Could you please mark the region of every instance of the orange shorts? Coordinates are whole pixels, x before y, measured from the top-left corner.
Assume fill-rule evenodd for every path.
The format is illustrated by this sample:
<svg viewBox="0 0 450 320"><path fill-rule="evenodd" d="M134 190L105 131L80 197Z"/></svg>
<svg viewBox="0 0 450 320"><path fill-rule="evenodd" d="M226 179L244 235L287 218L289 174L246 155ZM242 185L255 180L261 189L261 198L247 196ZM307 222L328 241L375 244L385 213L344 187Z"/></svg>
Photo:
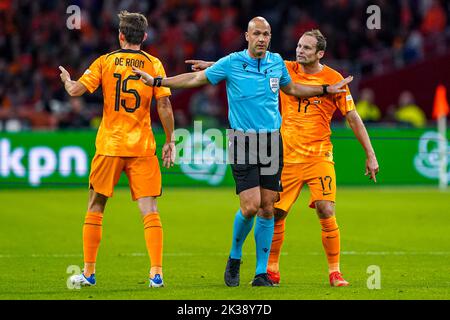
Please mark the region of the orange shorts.
<svg viewBox="0 0 450 320"><path fill-rule="evenodd" d="M108 197L112 197L114 188L119 179L123 170L127 175L133 200L149 196L156 197L161 195L161 174L157 156L139 157L130 157L108 156L95 154L91 166L91 170L89 178L89 186L96 192Z"/></svg>
<svg viewBox="0 0 450 320"><path fill-rule="evenodd" d="M301 163L296 164L290 163L284 163L281 179L283 190L280 194L279 200L275 203L275 207L288 213L292 206L297 199L304 184L307 184L311 193L309 207L315 208L315 201L322 200L326 200L335 202L336 194L336 183L334 165L332 162L324 161L319 162Z"/></svg>

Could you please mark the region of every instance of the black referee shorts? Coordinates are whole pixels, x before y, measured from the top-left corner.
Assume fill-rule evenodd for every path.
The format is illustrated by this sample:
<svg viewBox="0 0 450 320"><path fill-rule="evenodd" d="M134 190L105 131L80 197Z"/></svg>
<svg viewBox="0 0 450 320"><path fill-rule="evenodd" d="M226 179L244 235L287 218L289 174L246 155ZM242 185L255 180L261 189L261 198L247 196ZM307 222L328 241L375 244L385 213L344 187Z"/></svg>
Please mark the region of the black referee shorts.
<svg viewBox="0 0 450 320"><path fill-rule="evenodd" d="M262 188L278 192L282 191L281 178L281 174L283 166L283 145L281 135L279 131L262 133L245 133L241 131L228 130L229 146L229 162L230 160L233 175L236 185L236 194L251 188L258 186Z"/></svg>

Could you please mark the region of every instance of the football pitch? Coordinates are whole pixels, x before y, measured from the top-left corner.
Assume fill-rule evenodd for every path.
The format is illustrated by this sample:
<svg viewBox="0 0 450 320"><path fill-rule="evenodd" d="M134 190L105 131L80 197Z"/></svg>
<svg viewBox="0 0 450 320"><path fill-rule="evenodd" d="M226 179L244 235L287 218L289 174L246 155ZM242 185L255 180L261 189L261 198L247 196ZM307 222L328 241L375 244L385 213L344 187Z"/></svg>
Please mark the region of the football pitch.
<svg viewBox="0 0 450 320"><path fill-rule="evenodd" d="M365 188L339 187L336 207L338 222L341 232L341 270L351 286L344 288L331 288L328 283L326 260L321 243L320 225L314 211L307 207L309 196L307 189L300 197L287 220L285 242L281 259L281 286L272 288L252 288L249 283L254 275L255 262L253 230L245 242L240 287L228 288L223 284L223 274L231 242L233 217L240 203L232 188L212 189L166 188L158 203L164 230L164 278L166 287L161 289L148 288L148 272L149 264L144 241L143 227L137 205L131 201L128 189L116 189L114 196L108 203L103 222L103 236L97 263L97 287L69 290L66 283L75 265L82 267L82 226L86 209L87 193L86 189L0 191L0 299L245 299L450 299L450 193L422 187L386 188L372 187ZM380 289L368 289L375 284L380 284Z"/></svg>

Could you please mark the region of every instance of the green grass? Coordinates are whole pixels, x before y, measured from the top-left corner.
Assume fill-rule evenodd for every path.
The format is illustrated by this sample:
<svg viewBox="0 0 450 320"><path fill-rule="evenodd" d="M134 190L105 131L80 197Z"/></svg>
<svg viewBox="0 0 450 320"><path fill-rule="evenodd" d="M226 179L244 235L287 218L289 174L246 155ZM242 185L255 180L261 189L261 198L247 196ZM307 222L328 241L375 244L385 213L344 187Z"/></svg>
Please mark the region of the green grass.
<svg viewBox="0 0 450 320"><path fill-rule="evenodd" d="M285 243L281 259L282 285L277 288L252 288L249 284L254 273L255 261L253 232L249 236L244 247L244 263L241 268L241 287L229 288L223 284L223 273L231 241L232 221L239 202L232 189L166 189L159 203L165 238L164 272L166 287L158 290L147 288L147 274L149 266L143 236L143 227L136 204L131 201L128 189L118 189L108 204L104 220L103 238L97 264L97 287L69 290L66 285L68 265L82 265L82 245L81 232L87 201L87 190L29 190L0 192L0 299L450 299L450 193L442 193L430 188L342 188L338 189L337 216L341 231L341 269L352 286L345 288L330 288L328 283L326 259L322 248L319 223L313 210L307 207L309 192L303 193L288 218ZM367 289L367 267L375 264L381 268L381 290Z"/></svg>

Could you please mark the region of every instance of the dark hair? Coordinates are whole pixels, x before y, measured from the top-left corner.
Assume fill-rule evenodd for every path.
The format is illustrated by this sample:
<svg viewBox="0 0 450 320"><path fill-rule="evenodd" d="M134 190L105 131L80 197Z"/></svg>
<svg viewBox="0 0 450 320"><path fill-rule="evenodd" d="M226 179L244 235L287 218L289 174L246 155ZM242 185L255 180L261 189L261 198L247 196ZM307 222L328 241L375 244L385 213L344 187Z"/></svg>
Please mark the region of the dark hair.
<svg viewBox="0 0 450 320"><path fill-rule="evenodd" d="M316 38L317 42L316 48L317 48L316 52L319 51L325 51L326 49L326 39L320 31L321 30L315 29L308 31L303 34L304 35L310 36Z"/></svg>
<svg viewBox="0 0 450 320"><path fill-rule="evenodd" d="M128 43L136 45L140 45L143 41L146 29L148 25L147 20L145 16L139 13L131 13L126 11L122 11L118 14L119 20L119 31L124 34L125 38Z"/></svg>

